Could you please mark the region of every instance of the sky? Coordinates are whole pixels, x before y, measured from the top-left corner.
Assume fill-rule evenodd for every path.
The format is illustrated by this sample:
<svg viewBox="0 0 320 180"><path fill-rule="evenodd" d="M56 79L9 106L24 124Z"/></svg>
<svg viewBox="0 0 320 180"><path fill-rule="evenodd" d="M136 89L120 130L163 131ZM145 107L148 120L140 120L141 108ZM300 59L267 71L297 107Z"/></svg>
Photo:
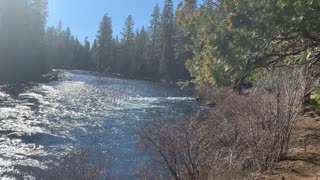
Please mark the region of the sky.
<svg viewBox="0 0 320 180"><path fill-rule="evenodd" d="M102 17L106 14L112 18L114 35L119 35L123 28L126 19L128 15L132 15L134 19L135 23L135 28L139 28L143 26L148 27L151 16L154 6L158 3L161 9L162 9L165 0L49 0L48 9L48 13L47 26L55 26L61 19L64 28L70 27L73 35L79 38L82 42L87 35L90 42L92 42L95 38ZM175 9L181 0L173 0Z"/></svg>

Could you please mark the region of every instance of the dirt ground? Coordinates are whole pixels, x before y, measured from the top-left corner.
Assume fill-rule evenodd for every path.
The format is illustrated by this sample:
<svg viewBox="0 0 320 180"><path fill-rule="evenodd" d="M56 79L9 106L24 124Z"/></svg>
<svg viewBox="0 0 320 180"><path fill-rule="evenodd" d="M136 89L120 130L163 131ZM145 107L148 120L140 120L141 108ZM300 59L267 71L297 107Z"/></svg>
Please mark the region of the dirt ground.
<svg viewBox="0 0 320 180"><path fill-rule="evenodd" d="M291 144L288 156L284 161L277 163L273 171L263 175L259 176L259 179L272 180L320 180L320 110L315 111L311 111L307 113L303 116L298 119L294 130L292 136L291 140Z"/></svg>

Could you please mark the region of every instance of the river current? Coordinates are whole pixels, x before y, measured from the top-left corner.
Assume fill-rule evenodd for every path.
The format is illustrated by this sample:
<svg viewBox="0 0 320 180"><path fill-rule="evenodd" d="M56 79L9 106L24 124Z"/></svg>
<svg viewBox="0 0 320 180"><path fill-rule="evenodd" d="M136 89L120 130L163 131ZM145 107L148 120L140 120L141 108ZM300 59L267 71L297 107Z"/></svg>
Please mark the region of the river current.
<svg viewBox="0 0 320 180"><path fill-rule="evenodd" d="M89 71L74 71L60 70L60 80L44 84L20 85L0 85L0 179L20 179L24 178L37 179L37 172L45 173L57 159L64 156L74 149L83 149L98 146L112 154L112 170L115 174L119 174L124 179L134 179L135 167L139 161L146 159L149 155L135 151L137 142L135 132L147 122L168 119L188 118L192 110L198 108L199 104L192 97L192 90L181 90L178 86L165 84L134 80L129 80L99 76L95 76Z"/></svg>

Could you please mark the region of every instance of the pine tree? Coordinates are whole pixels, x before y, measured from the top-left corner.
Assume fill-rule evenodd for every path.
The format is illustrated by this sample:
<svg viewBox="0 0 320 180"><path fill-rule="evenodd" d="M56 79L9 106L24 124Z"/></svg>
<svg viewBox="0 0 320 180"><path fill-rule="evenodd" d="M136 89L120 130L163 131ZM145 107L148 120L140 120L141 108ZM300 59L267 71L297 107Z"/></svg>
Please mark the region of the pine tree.
<svg viewBox="0 0 320 180"><path fill-rule="evenodd" d="M82 57L82 65L81 63L80 68L86 70L90 70L92 66L91 61L90 48L91 50L90 46L90 42L88 41L88 37L86 37L84 43Z"/></svg>
<svg viewBox="0 0 320 180"><path fill-rule="evenodd" d="M183 19L183 22L187 22L191 21L192 23L193 19L189 17L191 16L190 15L197 10L197 1L195 0L186 0L182 3L180 3L177 9L176 15L176 19L178 27L177 28L175 37L176 41L175 46L175 55L176 57L175 66L177 70L175 74L175 78L182 79L189 79L190 77L188 72L185 66L186 61L192 59L193 55L192 51L193 47L193 43L191 39L191 38L195 33L192 28L189 28L189 31L186 32L182 31L186 23L180 23ZM207 1L211 1L209 0L204 0Z"/></svg>
<svg viewBox="0 0 320 180"><path fill-rule="evenodd" d="M76 69L82 68L82 64L84 64L83 61L83 47L79 40L76 38L75 40L75 44L73 54L74 54L73 57L74 57L73 60L73 68Z"/></svg>
<svg viewBox="0 0 320 180"><path fill-rule="evenodd" d="M149 32L151 40L150 51L150 61L148 64L148 68L149 72L158 72L159 68L159 36L160 30L159 32L160 26L160 10L158 4L157 4L154 9L152 14L152 18L150 22ZM157 74L153 75L156 76L156 75Z"/></svg>
<svg viewBox="0 0 320 180"><path fill-rule="evenodd" d="M165 3L164 8L162 12L160 26L160 59L159 72L163 78L169 78L170 76L170 69L169 71L170 61L174 61L174 34L175 36L174 27L174 23L173 5L172 0L166 0Z"/></svg>
<svg viewBox="0 0 320 180"><path fill-rule="evenodd" d="M146 32L144 27L142 27L140 31L137 31L135 47L136 53L135 51L135 55L136 61L135 60L136 66L136 72L134 72L138 75L141 75L146 73L149 61L147 55L148 37L147 32Z"/></svg>
<svg viewBox="0 0 320 180"><path fill-rule="evenodd" d="M64 54L65 52L64 61L64 67L62 68L66 68L71 66L72 61L73 57L73 52L72 54L73 50L74 42L71 31L69 27L67 27L66 31L64 33L64 40L63 38L64 42L64 46L63 46L65 49Z"/></svg>
<svg viewBox="0 0 320 180"><path fill-rule="evenodd" d="M132 16L130 15L129 15L126 20L124 28L122 33L122 45L123 49L122 54L123 52L122 59L122 63L124 63L123 65L128 66L126 67L123 68L125 74L130 74L131 76L134 74L136 67L136 65L134 55L134 39L135 37L133 27L134 29L134 21ZM128 69L127 67L128 67L130 68Z"/></svg>
<svg viewBox="0 0 320 180"><path fill-rule="evenodd" d="M129 15L126 20L125 25L123 29L122 36L122 41L127 44L132 44L134 39L134 30L133 32L134 25L134 21L132 16L130 15Z"/></svg>
<svg viewBox="0 0 320 180"><path fill-rule="evenodd" d="M191 32L192 42L193 57L186 65L198 86L212 85L219 86L233 86L236 91L240 93L241 88L248 80L256 77L257 73L274 66L289 66L304 63L309 64L311 61L313 65L309 66L315 68L315 64L320 63L319 52L318 48L320 44L317 37L319 37L319 22L317 18L320 14L320 4L315 1L287 0L276 1L234 0L217 0L215 1L205 0L199 8L185 16L181 15L178 19L180 27L185 34ZM178 9L178 14L182 14L188 9L187 2L192 0L185 0L182 7Z"/></svg>
<svg viewBox="0 0 320 180"><path fill-rule="evenodd" d="M41 74L47 72L48 68L44 59L44 43L45 23L47 15L46 11L47 7L47 0L21 0L17 1L7 0L1 0L0 3L0 73L0 81L10 80L14 81L27 80L39 78Z"/></svg>
<svg viewBox="0 0 320 180"><path fill-rule="evenodd" d="M98 46L97 51L98 64L96 65L99 69L101 71L111 71L113 67L112 66L112 61L113 63L112 56L112 32L113 34L112 27L112 23L111 18L106 15L104 17L103 15L102 21L101 21L97 37L97 42Z"/></svg>
<svg viewBox="0 0 320 180"><path fill-rule="evenodd" d="M92 47L90 51L91 56L90 60L91 58L91 63L93 67L92 66L93 70L100 69L97 67L98 61L97 55L98 47L97 40L94 40Z"/></svg>
<svg viewBox="0 0 320 180"><path fill-rule="evenodd" d="M74 60L74 56L75 40L71 32L70 28L65 29L64 31L63 26L61 20L56 27L48 27L46 32L45 35L45 50L45 56L47 61L52 68L67 69L72 67L76 67L73 64Z"/></svg>
<svg viewBox="0 0 320 180"><path fill-rule="evenodd" d="M114 72L116 73L120 73L121 71L121 64L120 57L121 59L120 50L120 46L121 48L120 44L119 39L117 34L116 36L113 40L113 56Z"/></svg>

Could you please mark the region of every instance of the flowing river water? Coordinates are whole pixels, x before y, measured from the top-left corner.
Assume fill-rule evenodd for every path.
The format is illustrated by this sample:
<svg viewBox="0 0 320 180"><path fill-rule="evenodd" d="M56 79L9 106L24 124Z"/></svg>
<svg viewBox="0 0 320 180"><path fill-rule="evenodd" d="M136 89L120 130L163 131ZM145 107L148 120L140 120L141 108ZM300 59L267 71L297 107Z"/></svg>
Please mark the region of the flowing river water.
<svg viewBox="0 0 320 180"><path fill-rule="evenodd" d="M133 179L136 165L141 161L146 159L149 155L135 151L137 142L135 134L136 130L147 122L167 119L188 118L192 110L199 108L199 104L193 99L191 90L181 90L178 86L143 81L129 80L99 76L95 76L86 71L72 71L60 70L60 80L44 84L35 84L27 86L21 85L0 85L0 179L8 179L37 178L34 172L45 172L59 158L64 156L74 149L81 149L97 146L108 151L112 156L112 171L126 179ZM20 92L14 92L18 89L24 89Z"/></svg>

